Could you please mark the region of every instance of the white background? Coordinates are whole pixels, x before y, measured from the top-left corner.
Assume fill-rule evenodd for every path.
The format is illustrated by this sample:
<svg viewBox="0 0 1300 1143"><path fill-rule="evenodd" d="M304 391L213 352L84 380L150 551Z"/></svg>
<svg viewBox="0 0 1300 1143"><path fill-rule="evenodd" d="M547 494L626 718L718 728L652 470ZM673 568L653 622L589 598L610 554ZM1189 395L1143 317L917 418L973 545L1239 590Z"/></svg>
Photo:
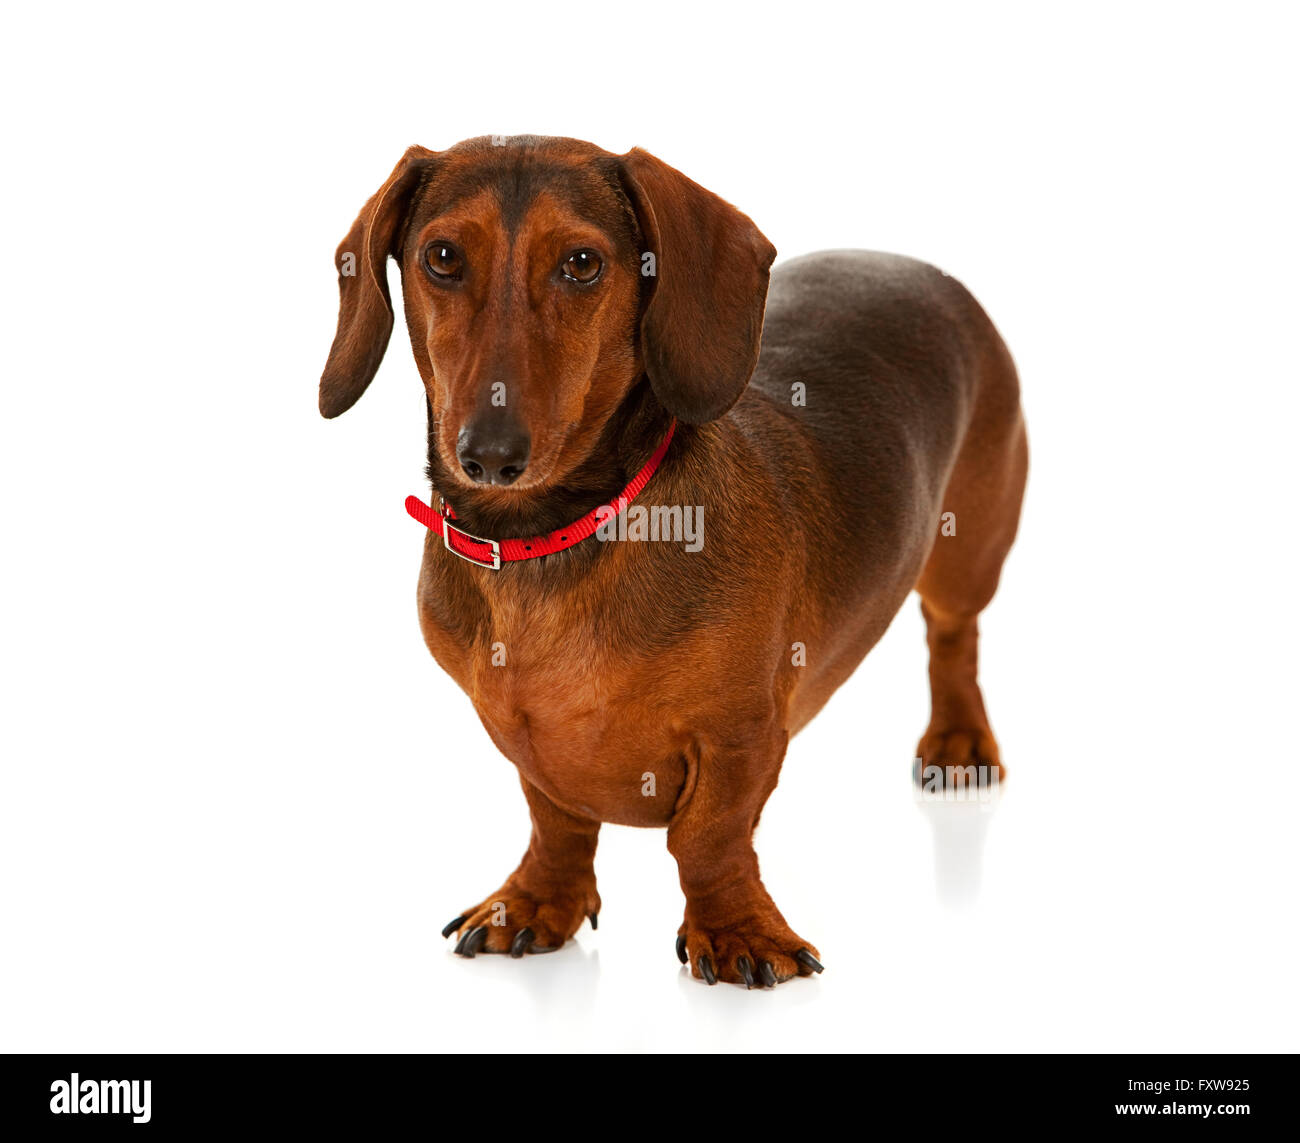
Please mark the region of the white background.
<svg viewBox="0 0 1300 1143"><path fill-rule="evenodd" d="M0 70L7 124L3 485L3 717L0 729L0 1048L7 1050L1296 1050L1297 1009L1294 472L1297 270L1294 24L1282 5L1090 5L1070 17L1047 5L668 6L640 5L65 6L10 14ZM995 808L917 806L908 772L928 712L922 625L913 600L850 683L792 747L757 841L767 884L794 927L819 945L828 971L763 994L693 982L672 956L682 900L662 832L606 827L598 859L602 926L550 958L458 960L437 936L441 924L500 885L526 846L527 816L514 773L421 643L413 597L424 531L403 513L403 497L423 490L424 399L402 330L370 392L339 422L318 418L315 387L335 325L334 247L406 146L516 131L576 135L618 152L640 144L749 212L786 257L831 245L892 249L932 260L969 284L999 325L1021 368L1033 463L1021 537L984 625L983 684L1011 778Z"/></svg>

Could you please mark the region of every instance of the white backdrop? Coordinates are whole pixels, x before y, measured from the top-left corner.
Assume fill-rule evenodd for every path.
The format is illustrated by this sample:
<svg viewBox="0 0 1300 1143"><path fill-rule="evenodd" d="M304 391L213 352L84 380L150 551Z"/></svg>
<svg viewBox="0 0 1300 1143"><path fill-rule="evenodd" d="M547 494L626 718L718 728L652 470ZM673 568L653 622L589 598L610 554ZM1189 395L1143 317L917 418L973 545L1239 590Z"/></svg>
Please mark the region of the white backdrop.
<svg viewBox="0 0 1300 1143"><path fill-rule="evenodd" d="M673 5L271 5L78 7L10 15L0 76L8 118L6 396L0 453L5 492L0 828L0 1050L1297 1050L1294 458L1297 274L1294 19L1283 6L1092 5L1070 17L1043 5ZM819 945L828 971L763 994L694 983L672 956L682 900L662 833L606 827L598 859L602 926L552 957L457 959L437 936L441 924L500 884L526 846L527 816L514 773L422 646L413 598L423 536L401 502L423 491L424 399L402 330L367 396L338 422L318 418L315 388L335 324L334 246L406 146L516 131L576 135L618 152L640 144L747 211L786 257L831 245L890 249L930 259L968 283L999 325L1020 366L1033 460L1021 537L984 625L984 691L1011 776L995 808L917 806L908 771L928 710L922 626L913 600L859 672L792 748L758 838L766 882L794 928Z"/></svg>

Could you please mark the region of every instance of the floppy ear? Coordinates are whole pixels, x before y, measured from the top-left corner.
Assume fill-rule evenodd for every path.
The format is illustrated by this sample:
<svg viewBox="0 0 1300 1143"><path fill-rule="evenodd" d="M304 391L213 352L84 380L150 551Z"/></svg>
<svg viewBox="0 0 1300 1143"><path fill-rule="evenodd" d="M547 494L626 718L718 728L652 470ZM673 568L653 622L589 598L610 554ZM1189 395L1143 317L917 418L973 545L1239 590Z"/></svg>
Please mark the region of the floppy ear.
<svg viewBox="0 0 1300 1143"><path fill-rule="evenodd" d="M642 346L646 370L657 398L668 410L685 423L699 424L721 417L739 399L757 363L770 268L777 251L746 215L644 150L636 148L621 157L625 188L634 207L647 249L655 255L652 292L642 318Z"/></svg>
<svg viewBox="0 0 1300 1143"><path fill-rule="evenodd" d="M319 405L322 415L329 419L346 411L357 401L377 372L390 336L394 320L386 272L387 256L397 253L393 245L413 192L430 168L437 154L417 145L409 148L381 188L370 198L337 250L335 260L339 275L340 305L336 335L320 382Z"/></svg>

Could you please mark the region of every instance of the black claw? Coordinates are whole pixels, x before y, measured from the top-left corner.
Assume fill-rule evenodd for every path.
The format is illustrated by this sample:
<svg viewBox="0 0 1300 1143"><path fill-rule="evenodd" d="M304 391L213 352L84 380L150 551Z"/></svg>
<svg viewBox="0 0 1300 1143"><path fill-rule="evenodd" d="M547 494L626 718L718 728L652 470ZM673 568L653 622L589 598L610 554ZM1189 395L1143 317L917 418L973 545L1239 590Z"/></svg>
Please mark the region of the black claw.
<svg viewBox="0 0 1300 1143"><path fill-rule="evenodd" d="M746 956L740 956L736 963L737 969L745 982L747 990L753 988L755 983L753 973L752 964Z"/></svg>
<svg viewBox="0 0 1300 1143"><path fill-rule="evenodd" d="M685 934L679 934L676 940L676 954L680 962L684 965L688 963L688 958L686 950L687 939Z"/></svg>
<svg viewBox="0 0 1300 1143"><path fill-rule="evenodd" d="M795 955L795 959L806 967L816 973L820 973L824 971L824 966L806 949L800 949Z"/></svg>
<svg viewBox="0 0 1300 1143"><path fill-rule="evenodd" d="M510 956L517 959L522 958L535 939L535 933L529 928L525 927L517 933L511 945Z"/></svg>
<svg viewBox="0 0 1300 1143"><path fill-rule="evenodd" d="M598 930L598 914L593 912L590 916L590 921L593 931Z"/></svg>
<svg viewBox="0 0 1300 1143"><path fill-rule="evenodd" d="M697 962L697 966L703 979L710 985L716 985L717 979L711 959L706 955L702 955Z"/></svg>
<svg viewBox="0 0 1300 1143"><path fill-rule="evenodd" d="M486 926L480 925L467 933L458 944L455 951L459 955L472 959L483 947L486 942L488 931Z"/></svg>
<svg viewBox="0 0 1300 1143"><path fill-rule="evenodd" d="M441 935L444 939L448 937L462 926L467 919L467 915L462 915L457 917L445 926L441 931Z"/></svg>
<svg viewBox="0 0 1300 1143"><path fill-rule="evenodd" d="M769 962L764 961L760 963L759 974L761 979L766 987L774 987L778 982L772 966Z"/></svg>

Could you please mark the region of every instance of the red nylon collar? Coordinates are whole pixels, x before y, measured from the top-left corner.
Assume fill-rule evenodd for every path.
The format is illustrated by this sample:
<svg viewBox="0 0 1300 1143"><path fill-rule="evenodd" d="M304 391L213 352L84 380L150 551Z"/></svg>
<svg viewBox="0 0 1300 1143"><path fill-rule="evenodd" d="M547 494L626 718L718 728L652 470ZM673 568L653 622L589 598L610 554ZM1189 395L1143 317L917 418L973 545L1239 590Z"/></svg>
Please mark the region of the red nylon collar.
<svg viewBox="0 0 1300 1143"><path fill-rule="evenodd" d="M457 515L444 498L438 512L415 496L408 496L405 502L406 511L416 520L442 537L445 547L454 554L478 566L500 571L502 563L538 558L570 548L592 535L603 522L623 512L649 481L665 456L677 425L673 419L664 439L646 464L614 500L601 505L567 527L555 530L547 535L499 541L473 536L452 524Z"/></svg>

